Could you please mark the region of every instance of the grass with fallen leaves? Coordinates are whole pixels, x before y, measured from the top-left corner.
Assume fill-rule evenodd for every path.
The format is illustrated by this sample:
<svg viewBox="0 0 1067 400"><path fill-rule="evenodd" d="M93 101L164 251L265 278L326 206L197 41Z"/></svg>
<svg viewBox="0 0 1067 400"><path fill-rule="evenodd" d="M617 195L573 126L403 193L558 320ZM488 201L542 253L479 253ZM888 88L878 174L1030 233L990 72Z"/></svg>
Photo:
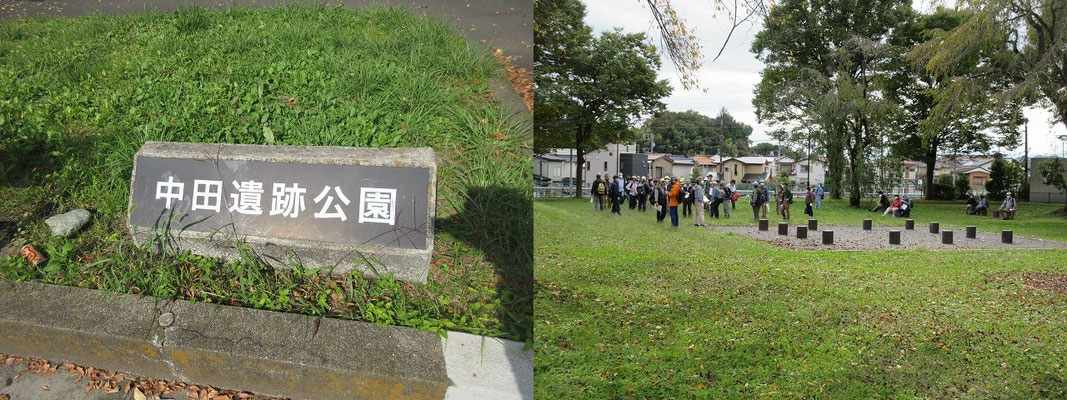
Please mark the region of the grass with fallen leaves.
<svg viewBox="0 0 1067 400"><path fill-rule="evenodd" d="M535 201L535 275L538 286L535 349L535 388L537 397L574 398L1067 398L1067 296L1061 291L1045 289L1067 273L1067 250L910 251L906 250L857 252L797 251L716 230L693 228L691 221L676 230L654 222L652 214L624 211L622 216L593 212L587 200ZM1064 219L1030 223L1041 207L1026 204L1020 220L988 224L1018 223L1018 235L1052 236L1067 224ZM831 202L820 218L853 223L870 214ZM915 210L932 213L949 224L963 223L963 219L949 219L956 206L923 204Z"/></svg>
<svg viewBox="0 0 1067 400"><path fill-rule="evenodd" d="M489 81L506 76L488 49L470 45L445 22L421 16L407 9L375 8L353 10L323 5L290 5L261 9L235 7L220 11L198 8L120 16L93 15L76 18L39 18L0 23L0 202L0 244L30 242L42 247L53 261L36 269L15 255L0 261L0 278L38 281L99 289L358 319L438 331L449 329L522 340L532 337L532 213L530 179L531 120L528 114L513 114L492 97ZM276 272L250 259L231 263L178 253L155 258L133 248L124 224L133 156L146 140L224 143L390 147L433 146L439 159L436 245L428 285L416 287L386 279L371 281L355 275L331 280L303 270ZM71 239L51 238L43 219L78 207L94 212L90 226Z"/></svg>

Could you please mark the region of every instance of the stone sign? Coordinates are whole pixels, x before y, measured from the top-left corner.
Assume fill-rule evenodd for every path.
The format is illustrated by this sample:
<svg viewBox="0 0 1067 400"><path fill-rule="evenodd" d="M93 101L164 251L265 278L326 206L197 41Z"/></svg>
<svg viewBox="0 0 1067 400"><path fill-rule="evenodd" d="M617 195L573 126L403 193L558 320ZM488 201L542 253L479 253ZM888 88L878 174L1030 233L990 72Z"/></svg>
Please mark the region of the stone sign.
<svg viewBox="0 0 1067 400"><path fill-rule="evenodd" d="M132 179L128 225L138 244L152 240L160 249L166 242L202 255L232 259L240 256L240 244L246 244L273 267L285 267L297 261L310 268L328 268L336 275L355 268L371 274L391 272L398 280L425 283L432 251L436 195L436 162L431 148L401 148L395 149L148 142L136 154Z"/></svg>

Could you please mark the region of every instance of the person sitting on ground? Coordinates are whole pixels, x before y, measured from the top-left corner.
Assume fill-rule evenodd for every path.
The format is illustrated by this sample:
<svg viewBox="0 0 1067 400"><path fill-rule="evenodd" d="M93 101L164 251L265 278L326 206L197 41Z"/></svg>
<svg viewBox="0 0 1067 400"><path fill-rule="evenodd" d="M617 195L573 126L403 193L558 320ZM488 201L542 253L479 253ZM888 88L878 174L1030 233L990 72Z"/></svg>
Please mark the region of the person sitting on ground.
<svg viewBox="0 0 1067 400"><path fill-rule="evenodd" d="M969 196L966 205L966 215L972 215L976 214L978 203L974 196Z"/></svg>
<svg viewBox="0 0 1067 400"><path fill-rule="evenodd" d="M894 216L897 210L900 209L902 203L899 195L896 195L892 203L885 210L882 215L884 216L889 214L890 212L894 212Z"/></svg>
<svg viewBox="0 0 1067 400"><path fill-rule="evenodd" d="M909 195L904 195L899 209L894 212L894 216L899 218L901 217L910 218L910 212L913 207L913 203Z"/></svg>
<svg viewBox="0 0 1067 400"><path fill-rule="evenodd" d="M1013 196L1012 192L1008 192L1006 197L999 209L1000 215L1002 219L1007 220L1013 220L1016 212L1017 205L1016 201Z"/></svg>
<svg viewBox="0 0 1067 400"><path fill-rule="evenodd" d="M981 215L985 216L988 212L988 202L985 196L986 195L982 195L979 201L975 211L975 215Z"/></svg>
<svg viewBox="0 0 1067 400"><path fill-rule="evenodd" d="M884 210L890 206L887 196L884 192L878 190L879 199L876 205L868 211L875 212L879 212Z"/></svg>

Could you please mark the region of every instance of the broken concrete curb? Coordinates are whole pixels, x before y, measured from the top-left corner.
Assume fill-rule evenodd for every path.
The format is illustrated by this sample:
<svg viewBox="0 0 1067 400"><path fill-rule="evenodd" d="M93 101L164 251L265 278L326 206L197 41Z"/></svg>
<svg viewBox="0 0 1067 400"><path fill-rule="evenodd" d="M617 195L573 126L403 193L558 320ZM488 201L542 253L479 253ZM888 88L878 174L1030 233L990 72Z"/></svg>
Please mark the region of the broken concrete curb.
<svg viewBox="0 0 1067 400"><path fill-rule="evenodd" d="M382 328L370 323L211 304L175 301L45 284L0 281L0 352L75 363L147 377L170 379L296 399L463 399L470 398L533 399L533 351L523 349L523 343L450 331L447 338L405 327Z"/></svg>

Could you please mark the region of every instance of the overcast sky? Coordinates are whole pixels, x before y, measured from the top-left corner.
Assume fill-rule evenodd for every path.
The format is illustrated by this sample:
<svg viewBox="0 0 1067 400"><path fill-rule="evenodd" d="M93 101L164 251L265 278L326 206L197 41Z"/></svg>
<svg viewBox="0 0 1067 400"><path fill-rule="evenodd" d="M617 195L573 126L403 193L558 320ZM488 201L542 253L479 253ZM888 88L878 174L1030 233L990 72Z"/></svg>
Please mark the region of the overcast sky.
<svg viewBox="0 0 1067 400"><path fill-rule="evenodd" d="M770 127L757 122L752 104L753 92L760 79L759 73L763 65L750 50L752 41L760 28L759 22L741 27L734 34L720 58L714 62L709 61L721 46L730 26L723 16L713 18L715 0L673 0L672 4L694 30L704 48L705 62L698 74L700 87L708 89L706 93L699 89L687 91L682 88L676 70L665 57L659 76L670 81L673 88L672 95L663 101L671 111L694 110L713 118L723 106L736 118L754 127L754 132L750 138L754 144L769 140ZM586 22L597 32L608 31L618 26L626 32L646 32L658 47L662 44L645 0L582 0L587 6ZM1044 109L1032 109L1025 112L1029 119L1030 155L1054 153L1059 154L1065 150L1064 144L1055 136L1067 134L1062 124L1050 124L1051 112ZM931 9L930 0L913 0L916 8L926 10ZM1004 149L1005 154L1022 155L1023 148L1021 144L1017 149Z"/></svg>

